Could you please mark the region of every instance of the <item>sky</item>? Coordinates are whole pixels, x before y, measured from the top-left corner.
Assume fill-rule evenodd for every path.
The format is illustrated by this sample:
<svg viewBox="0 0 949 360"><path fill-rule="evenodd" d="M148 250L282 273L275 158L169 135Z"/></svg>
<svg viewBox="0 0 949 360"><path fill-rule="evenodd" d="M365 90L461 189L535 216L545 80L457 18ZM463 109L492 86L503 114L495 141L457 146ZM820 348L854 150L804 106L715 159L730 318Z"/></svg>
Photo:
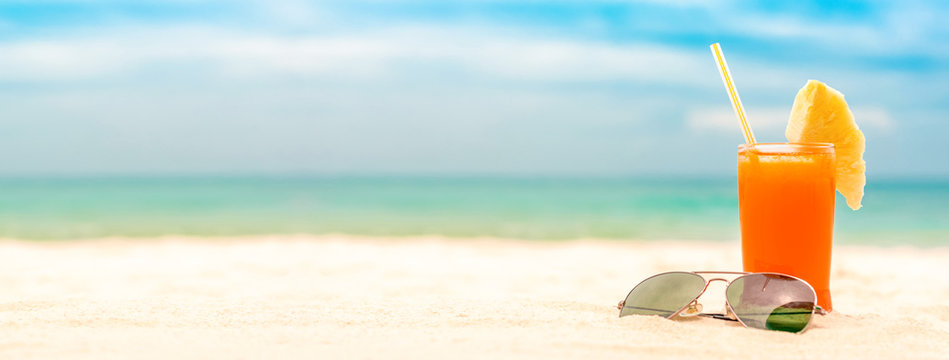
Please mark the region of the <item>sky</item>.
<svg viewBox="0 0 949 360"><path fill-rule="evenodd" d="M737 146L743 139L708 46L720 41L759 142L780 142L795 93L809 79L821 80L844 93L867 140L868 177L949 177L949 23L949 6L945 2L767 1L414 1L138 0L0 1L0 176L252 174L599 176L658 175L734 175Z"/></svg>

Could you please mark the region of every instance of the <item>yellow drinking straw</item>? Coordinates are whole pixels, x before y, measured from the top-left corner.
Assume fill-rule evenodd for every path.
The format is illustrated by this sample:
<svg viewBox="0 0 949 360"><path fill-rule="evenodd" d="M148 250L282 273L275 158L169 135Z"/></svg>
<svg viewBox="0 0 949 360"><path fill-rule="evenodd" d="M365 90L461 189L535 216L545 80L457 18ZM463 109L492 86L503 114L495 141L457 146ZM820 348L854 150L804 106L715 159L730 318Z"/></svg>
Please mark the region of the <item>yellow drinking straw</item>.
<svg viewBox="0 0 949 360"><path fill-rule="evenodd" d="M745 138L747 144L755 144L756 142L751 129L746 119L742 104L737 91L734 86L730 73L719 43L713 43L710 47L715 57L716 62L717 62L720 74L730 97L734 110L740 121Z"/></svg>

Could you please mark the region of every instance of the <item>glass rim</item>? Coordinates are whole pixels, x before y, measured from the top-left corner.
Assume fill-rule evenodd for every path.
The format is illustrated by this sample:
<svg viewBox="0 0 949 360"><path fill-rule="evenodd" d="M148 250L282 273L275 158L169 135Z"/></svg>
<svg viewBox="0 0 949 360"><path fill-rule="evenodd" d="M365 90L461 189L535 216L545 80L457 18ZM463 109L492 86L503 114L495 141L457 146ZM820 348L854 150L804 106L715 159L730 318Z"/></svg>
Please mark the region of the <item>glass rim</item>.
<svg viewBox="0 0 949 360"><path fill-rule="evenodd" d="M804 142L800 143L766 143L744 144L737 145L739 152L751 150L760 153L789 154L787 153L829 153L834 152L836 146L832 143L820 142Z"/></svg>

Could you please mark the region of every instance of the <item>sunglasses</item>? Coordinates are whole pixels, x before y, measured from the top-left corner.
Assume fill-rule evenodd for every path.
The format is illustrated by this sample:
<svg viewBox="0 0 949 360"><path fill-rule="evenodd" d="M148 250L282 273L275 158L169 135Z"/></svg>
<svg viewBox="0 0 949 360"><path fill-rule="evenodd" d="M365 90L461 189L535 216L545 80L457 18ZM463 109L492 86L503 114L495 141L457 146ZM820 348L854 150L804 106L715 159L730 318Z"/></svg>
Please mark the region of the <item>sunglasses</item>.
<svg viewBox="0 0 949 360"><path fill-rule="evenodd" d="M740 322L744 327L792 332L796 333L804 331L815 313L825 315L825 311L816 305L816 294L813 288L805 281L789 275L777 273L720 272L710 271L682 272L678 271L657 274L642 281L631 290L624 300L619 303L620 317L631 315L658 315L666 318L700 316ZM726 292L726 314L702 313L702 305L697 301L712 281L723 281L727 283ZM700 274L723 274L742 275L730 281L719 277L707 279Z"/></svg>

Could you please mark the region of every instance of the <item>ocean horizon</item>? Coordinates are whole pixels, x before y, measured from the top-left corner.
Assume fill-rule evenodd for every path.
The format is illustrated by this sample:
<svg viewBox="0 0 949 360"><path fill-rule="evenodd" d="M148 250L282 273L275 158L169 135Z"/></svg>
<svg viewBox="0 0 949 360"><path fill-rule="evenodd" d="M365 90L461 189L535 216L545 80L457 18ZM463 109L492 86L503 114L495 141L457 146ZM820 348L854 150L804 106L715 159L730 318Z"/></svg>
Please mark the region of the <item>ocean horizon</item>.
<svg viewBox="0 0 949 360"><path fill-rule="evenodd" d="M691 176L586 178L577 177L313 176L183 176L175 177L69 177L0 178L0 237L33 240L62 240L110 237L151 237L171 235L202 236L234 236L276 234L345 234L369 236L392 236L497 237L547 241L581 238L656 240L732 241L739 239L737 184L734 176L702 177ZM889 179L869 180L862 210L850 211L838 193L835 226L835 244L939 246L949 244L949 210L939 204L949 201L949 180Z"/></svg>

